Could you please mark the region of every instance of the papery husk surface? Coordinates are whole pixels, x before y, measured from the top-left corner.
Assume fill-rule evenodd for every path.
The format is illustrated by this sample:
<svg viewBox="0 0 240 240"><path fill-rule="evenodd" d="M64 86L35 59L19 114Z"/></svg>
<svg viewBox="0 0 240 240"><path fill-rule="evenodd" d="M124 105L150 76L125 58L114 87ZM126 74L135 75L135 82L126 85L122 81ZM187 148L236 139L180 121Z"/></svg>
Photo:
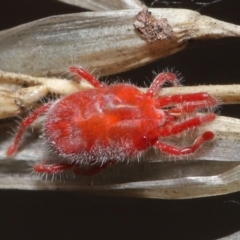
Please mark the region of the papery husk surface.
<svg viewBox="0 0 240 240"><path fill-rule="evenodd" d="M97 76L104 76L126 71L149 63L177 52L186 47L189 40L195 40L228 37L231 36L240 37L240 27L236 25L219 21L215 19L201 15L197 12L183 9L173 9L148 9L156 19L166 18L173 31L174 37L164 40L160 40L150 43L139 34L138 30L134 27L135 17L139 13L139 9L96 12L87 12L55 16L24 24L14 28L0 32L0 69L6 71L28 74L34 76L43 76L52 75L59 76L66 71L70 65L80 65L92 72Z"/></svg>
<svg viewBox="0 0 240 240"><path fill-rule="evenodd" d="M239 143L240 141L240 120L226 117L218 117L217 120L196 132L187 133L183 138L175 138L172 144L182 145L186 145L185 140L189 139L193 140L200 132L209 129L215 132L216 136L213 141L204 143L200 150L192 156L177 158L167 156L156 151L151 150L138 161L133 161L117 164L111 167L97 175L88 177L67 175L56 176L50 176L46 179L35 174L30 175L32 171L31 165L46 158L48 150L42 138L29 132L21 145L17 154L10 159L6 157L6 150L12 140L7 132L9 125L1 125L0 159L0 189L7 189L48 190L80 190L95 194L117 195L150 198L181 199L201 197L219 195L239 191L240 187ZM54 159L56 162L56 155Z"/></svg>

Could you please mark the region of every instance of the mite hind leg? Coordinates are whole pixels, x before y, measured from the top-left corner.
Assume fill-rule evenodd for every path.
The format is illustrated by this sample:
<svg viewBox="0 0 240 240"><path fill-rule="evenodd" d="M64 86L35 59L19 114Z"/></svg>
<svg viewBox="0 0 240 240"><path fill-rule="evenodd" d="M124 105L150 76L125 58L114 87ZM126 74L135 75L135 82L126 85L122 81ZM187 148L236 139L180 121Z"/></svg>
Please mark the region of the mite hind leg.
<svg viewBox="0 0 240 240"><path fill-rule="evenodd" d="M71 170L76 174L79 175L83 175L87 176L94 175L99 173L103 170L107 168L115 163L115 161L110 160L100 165L94 165L88 168L84 168L80 165L75 163L64 163L66 162L59 163L49 164L46 162L39 163L35 165L34 165L33 169L35 173L46 174L56 174L61 173L66 171Z"/></svg>
<svg viewBox="0 0 240 240"><path fill-rule="evenodd" d="M13 144L9 146L6 153L8 156L12 156L17 150L18 147L20 143L21 137L22 139L23 134L28 126L29 126L36 120L38 116L48 111L52 104L53 103L48 103L40 107L34 111L27 117L22 121L19 127L19 129L14 139L14 140Z"/></svg>

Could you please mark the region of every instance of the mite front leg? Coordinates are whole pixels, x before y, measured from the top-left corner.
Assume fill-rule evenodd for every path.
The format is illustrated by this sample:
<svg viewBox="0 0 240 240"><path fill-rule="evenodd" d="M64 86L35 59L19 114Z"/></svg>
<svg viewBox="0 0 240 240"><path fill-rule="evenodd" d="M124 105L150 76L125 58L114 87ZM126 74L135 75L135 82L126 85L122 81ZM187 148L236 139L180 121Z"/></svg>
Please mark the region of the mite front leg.
<svg viewBox="0 0 240 240"><path fill-rule="evenodd" d="M96 78L87 71L80 67L73 67L73 66L69 68L70 72L77 74L77 76L82 78L89 82L93 86L99 88L99 87L103 87L105 85L101 83L96 79Z"/></svg>
<svg viewBox="0 0 240 240"><path fill-rule="evenodd" d="M173 84L173 86L179 86L179 82L175 74L168 72L164 72L159 74L158 74L153 81L151 85L148 89L146 93L147 96L154 97L158 92L160 87L161 87L167 82L169 82Z"/></svg>
<svg viewBox="0 0 240 240"><path fill-rule="evenodd" d="M190 112L195 110L196 109L204 108L213 107L217 105L217 101L207 93L205 92L202 92L198 93L180 95L176 95L159 97L159 98L155 100L155 107L160 108L177 104L181 104L181 110L184 112Z"/></svg>
<svg viewBox="0 0 240 240"><path fill-rule="evenodd" d="M207 131L197 138L192 145L187 147L181 148L164 143L158 140L154 145L154 147L158 149L162 152L172 155L180 156L181 155L185 155L193 153L201 146L204 141L209 141L213 139L214 138L214 134L210 131Z"/></svg>

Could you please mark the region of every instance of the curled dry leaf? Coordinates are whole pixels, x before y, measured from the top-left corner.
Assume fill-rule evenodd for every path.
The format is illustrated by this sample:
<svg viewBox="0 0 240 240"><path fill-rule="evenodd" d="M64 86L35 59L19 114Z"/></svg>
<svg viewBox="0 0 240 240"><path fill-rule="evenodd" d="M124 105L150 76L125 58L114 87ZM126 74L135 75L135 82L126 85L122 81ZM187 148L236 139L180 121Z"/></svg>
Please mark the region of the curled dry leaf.
<svg viewBox="0 0 240 240"><path fill-rule="evenodd" d="M155 19L166 19L169 25L172 29L175 37L168 39L155 41L154 43L149 43L141 37L133 24L136 16L139 12L139 8L134 10L124 10L100 12L88 12L76 14L71 14L51 17L26 24L7 30L0 32L0 62L1 70L29 74L35 76L59 75L67 70L68 66L74 64L79 64L90 71L99 76L108 75L121 72L141 66L145 64L174 53L186 47L189 40L216 38L231 36L240 37L240 27L235 25L216 20L209 17L203 16L196 12L182 9L149 9Z"/></svg>

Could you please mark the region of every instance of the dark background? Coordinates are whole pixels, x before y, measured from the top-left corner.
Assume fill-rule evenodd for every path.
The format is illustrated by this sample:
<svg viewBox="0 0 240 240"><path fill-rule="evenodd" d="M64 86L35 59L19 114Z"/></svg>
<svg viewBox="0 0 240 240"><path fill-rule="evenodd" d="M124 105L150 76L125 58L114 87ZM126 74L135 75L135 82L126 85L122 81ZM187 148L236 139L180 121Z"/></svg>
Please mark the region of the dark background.
<svg viewBox="0 0 240 240"><path fill-rule="evenodd" d="M0 227L1 239L216 239L240 230L240 193L235 193L223 196L211 197L199 199L181 200L167 200L112 197L104 197L85 195L80 192L20 191L0 191ZM139 85L152 79L152 71L159 71L167 67L177 69L185 78L184 85L213 84L221 84L240 83L240 39L234 38L229 38L215 41L192 42L187 50L181 52L137 70L131 71L117 76L127 80L131 80ZM6 29L33 20L57 14L79 12L79 8L51 0L23 0L19 1L9 0L0 0L0 30ZM180 0L185 4L179 4L169 1L171 7L183 7L198 10L203 14L240 25L240 0L225 0L200 9L200 5L195 4L194 1ZM223 106L221 110L222 115L240 117L239 105ZM167 7L167 5L156 3L156 7ZM149 6L151 1L146 1Z"/></svg>

